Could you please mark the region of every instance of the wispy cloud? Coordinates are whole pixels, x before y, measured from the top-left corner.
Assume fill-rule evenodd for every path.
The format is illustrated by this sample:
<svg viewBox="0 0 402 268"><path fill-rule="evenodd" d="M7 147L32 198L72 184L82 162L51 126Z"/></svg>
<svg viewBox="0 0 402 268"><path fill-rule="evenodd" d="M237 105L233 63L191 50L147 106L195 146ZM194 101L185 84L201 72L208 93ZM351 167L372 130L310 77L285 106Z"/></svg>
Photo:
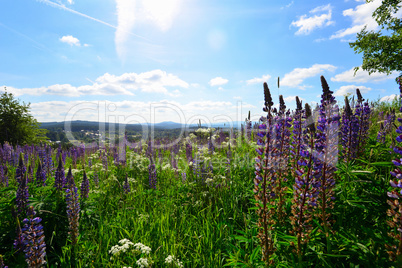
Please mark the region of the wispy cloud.
<svg viewBox="0 0 402 268"><path fill-rule="evenodd" d="M67 7L64 5L53 2L49 0L36 0L42 3L46 4L50 6L64 10L72 13L86 18L97 22L112 28L117 29L117 27L111 24L96 18L90 16L72 9ZM142 36L131 32L127 32L127 34L149 41L150 40Z"/></svg>
<svg viewBox="0 0 402 268"><path fill-rule="evenodd" d="M258 78L258 77L250 79L246 81L247 85L257 84L261 84L268 81L271 77L270 75L263 75L263 76Z"/></svg>
<svg viewBox="0 0 402 268"><path fill-rule="evenodd" d="M303 90L306 86L301 85L302 82L307 78L316 76L320 74L325 71L331 71L331 72L336 70L336 67L332 65L328 64L315 64L309 68L296 68L292 71L289 73L285 74L283 79L281 81L281 86L297 87Z"/></svg>
<svg viewBox="0 0 402 268"><path fill-rule="evenodd" d="M51 50L44 45L40 43L28 36L20 32L5 25L1 23L0 22L0 26L10 31L19 36L20 36L29 41L33 44L34 47L40 50L48 52L51 52Z"/></svg>
<svg viewBox="0 0 402 268"><path fill-rule="evenodd" d="M310 9L310 14L315 14L311 16L306 15L302 15L297 21L292 21L291 25L299 28L295 35L308 35L314 30L318 28L322 28L330 25L335 22L331 20L332 16L332 7L329 3L328 5L319 6L311 10Z"/></svg>
<svg viewBox="0 0 402 268"><path fill-rule="evenodd" d="M341 38L350 35L354 35L359 32L366 26L368 30L373 30L377 29L378 25L374 18L373 19L372 14L375 10L381 3L381 0L374 0L374 1L356 6L356 8L352 9L348 9L343 11L343 16L352 18L352 23L351 27L344 29L338 31L330 37L330 39Z"/></svg>
<svg viewBox="0 0 402 268"><path fill-rule="evenodd" d="M221 77L217 77L215 78L214 78L209 81L209 85L212 86L220 86L228 83L229 80Z"/></svg>
<svg viewBox="0 0 402 268"><path fill-rule="evenodd" d="M397 72L393 72L390 76L385 73L381 73L377 72L371 74L371 75L366 71L365 71L360 68L359 69L355 74L354 68L351 69L346 71L342 73L338 74L331 78L331 81L338 82L360 83L377 82L396 78L398 74Z"/></svg>
<svg viewBox="0 0 402 268"><path fill-rule="evenodd" d="M291 7L294 3L294 1L291 1L290 3L286 5L281 7L281 9L287 8Z"/></svg>

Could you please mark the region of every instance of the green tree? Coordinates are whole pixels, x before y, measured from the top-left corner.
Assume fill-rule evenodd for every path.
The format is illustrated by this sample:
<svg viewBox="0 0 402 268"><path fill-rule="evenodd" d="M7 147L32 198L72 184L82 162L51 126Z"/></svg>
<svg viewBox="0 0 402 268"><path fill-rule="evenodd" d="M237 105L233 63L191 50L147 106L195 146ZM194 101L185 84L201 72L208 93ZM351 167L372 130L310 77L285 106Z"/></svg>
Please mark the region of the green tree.
<svg viewBox="0 0 402 268"><path fill-rule="evenodd" d="M369 73L380 72L389 74L393 71L397 71L402 72L402 19L395 16L396 12L400 9L402 0L383 0L381 5L373 12L373 17L381 28L378 32L372 31L367 31L366 27L362 29L360 33L357 34L357 41L348 44L354 49L355 53L363 53L363 62L361 68ZM365 0L368 2L372 2L375 0ZM356 72L360 67L355 67Z"/></svg>
<svg viewBox="0 0 402 268"><path fill-rule="evenodd" d="M0 144L7 142L13 145L35 144L46 140L46 129L39 129L39 124L35 118L29 113L30 109L30 104L20 103L19 100L15 99L12 93L9 93L5 90L0 96Z"/></svg>

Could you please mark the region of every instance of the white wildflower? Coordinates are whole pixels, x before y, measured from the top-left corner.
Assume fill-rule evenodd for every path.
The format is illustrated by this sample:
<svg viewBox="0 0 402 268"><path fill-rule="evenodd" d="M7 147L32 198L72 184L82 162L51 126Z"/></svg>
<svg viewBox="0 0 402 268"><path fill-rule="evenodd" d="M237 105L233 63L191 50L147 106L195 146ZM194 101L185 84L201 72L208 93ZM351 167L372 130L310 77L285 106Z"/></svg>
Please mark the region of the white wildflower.
<svg viewBox="0 0 402 268"><path fill-rule="evenodd" d="M138 182L133 178L127 178L128 182L134 183Z"/></svg>
<svg viewBox="0 0 402 268"><path fill-rule="evenodd" d="M140 253L147 254L149 255L151 251L151 248L142 244L143 243L137 243L133 246L137 249L135 250L138 250L142 252Z"/></svg>
<svg viewBox="0 0 402 268"><path fill-rule="evenodd" d="M149 267L148 260L149 259L144 258L140 258L140 259L136 261L136 264L141 268L145 267Z"/></svg>
<svg viewBox="0 0 402 268"><path fill-rule="evenodd" d="M169 255L169 256L165 258L165 263L170 264L174 264L178 267L182 268L183 266L182 262L180 261L178 260L180 259L175 258L174 255Z"/></svg>

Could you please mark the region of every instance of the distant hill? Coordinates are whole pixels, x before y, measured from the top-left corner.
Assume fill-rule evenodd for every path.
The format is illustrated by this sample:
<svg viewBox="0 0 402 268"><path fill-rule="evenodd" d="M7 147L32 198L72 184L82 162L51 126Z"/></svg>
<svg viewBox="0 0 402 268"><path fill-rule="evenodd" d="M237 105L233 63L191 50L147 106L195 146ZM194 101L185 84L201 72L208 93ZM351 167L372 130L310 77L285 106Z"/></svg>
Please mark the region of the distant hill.
<svg viewBox="0 0 402 268"><path fill-rule="evenodd" d="M71 131L75 132L83 130L87 130L95 131L99 130L100 123L93 121L87 121L77 120L75 121L71 121ZM159 130L170 129L180 129L186 125L170 121L163 122L157 123L153 125L154 128ZM63 122L45 122L41 123L41 128L50 130L54 131L61 130L65 130L65 126L66 122L62 121ZM131 131L142 131L142 124L127 124L125 127L126 130ZM210 125L214 128L229 128L231 124L227 123L214 123ZM232 122L235 129L240 125L245 123L236 121ZM191 129L198 128L198 124L190 124L188 127ZM105 130L108 131L111 123L105 123ZM119 124L114 124L114 126L117 130L119 128ZM208 127L205 124L201 127ZM151 124L147 124L150 128Z"/></svg>

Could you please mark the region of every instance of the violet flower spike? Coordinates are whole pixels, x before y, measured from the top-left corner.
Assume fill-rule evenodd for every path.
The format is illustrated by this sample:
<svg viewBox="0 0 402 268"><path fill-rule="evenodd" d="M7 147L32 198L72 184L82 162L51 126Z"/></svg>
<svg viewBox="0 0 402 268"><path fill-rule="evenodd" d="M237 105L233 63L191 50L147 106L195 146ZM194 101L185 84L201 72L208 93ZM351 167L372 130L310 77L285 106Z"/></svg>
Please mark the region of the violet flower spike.
<svg viewBox="0 0 402 268"><path fill-rule="evenodd" d="M400 201L402 198L401 187L402 189L402 171L399 167L402 163L402 158L399 157L393 161L396 167L390 174L396 179L391 180L390 184L394 189L386 194L390 199L386 202L391 206L387 211L387 215L393 219L387 221L388 225L394 230L396 229L397 231L390 232L389 236L393 238L397 242L393 245L385 245L386 247L391 261L398 261L399 267L401 263L402 253L402 232L401 234L402 226L402 204ZM400 93L400 100L401 102L399 111L402 112L402 78L398 77L397 81L399 85ZM402 150L401 146L396 145L394 149L395 153L402 154ZM401 118L398 118L399 125L397 128L397 133L402 132L402 127ZM397 144L401 142L401 140L397 140Z"/></svg>
<svg viewBox="0 0 402 268"><path fill-rule="evenodd" d="M46 172L43 168L40 160L39 159L38 167L36 173L36 181L37 185L45 186L46 184Z"/></svg>
<svg viewBox="0 0 402 268"><path fill-rule="evenodd" d="M65 186L66 182L65 173L64 169L61 155L59 155L59 161L58 166L55 172L55 181L54 185L57 190L61 191Z"/></svg>
<svg viewBox="0 0 402 268"><path fill-rule="evenodd" d="M294 232L297 238L297 247L296 247L299 263L302 263L302 245L309 242L309 236L312 230L312 223L313 213L317 206L317 200L319 188L315 177L320 171L315 165L315 159L312 153L309 152L309 148L314 148L315 136L315 128L314 123L311 123L311 110L308 104L306 104L305 115L306 120L303 123L303 134L304 141L301 146L300 161L301 166L296 172L297 176L295 180L292 204L292 213L294 215L290 217Z"/></svg>
<svg viewBox="0 0 402 268"><path fill-rule="evenodd" d="M148 167L149 177L149 187L153 189L156 189L157 181L157 177L155 163L154 165L153 160L151 157L150 162L150 163Z"/></svg>
<svg viewBox="0 0 402 268"><path fill-rule="evenodd" d="M320 197L318 201L321 222L324 227L324 232L328 241L329 235L330 223L331 223L329 210L333 208L334 191L335 183L335 175L338 153L338 139L339 119L340 119L338 106L337 106L335 98L330 90L325 78L321 75L321 80L323 91L321 102L319 109L319 114L316 135L316 141L314 145L315 149L317 170L320 171L317 176L321 185L320 190ZM328 248L330 244L327 240Z"/></svg>
<svg viewBox="0 0 402 268"><path fill-rule="evenodd" d="M88 198L89 192L89 187L90 187L88 178L87 177L85 170L84 169L83 176L83 180L81 186L81 199L85 199Z"/></svg>
<svg viewBox="0 0 402 268"><path fill-rule="evenodd" d="M267 116L261 118L257 134L258 139L257 143L260 147L256 149L258 155L255 164L255 169L254 188L253 190L256 201L257 213L259 217L258 226L259 231L258 236L262 250L262 259L268 264L272 264L271 256L274 252L274 245L272 235L273 226L274 222L273 217L274 212L271 205L275 196L274 190L276 181L275 180L271 157L273 133L273 120L271 108L273 104L270 92L267 83L264 83L264 104L263 111L267 112Z"/></svg>
<svg viewBox="0 0 402 268"><path fill-rule="evenodd" d="M79 220L80 206L77 187L75 185L74 179L71 170L71 166L70 166L67 177L66 190L65 189L66 194L67 214L69 225L69 233L73 247L77 243L77 239L79 234Z"/></svg>
<svg viewBox="0 0 402 268"><path fill-rule="evenodd" d="M43 267L46 263L45 259L46 253L46 245L44 239L45 238L44 234L43 227L40 223L42 219L38 217L34 217L35 213L32 206L28 209L27 218L23 219L22 236L24 245L24 249L25 257L28 267Z"/></svg>
<svg viewBox="0 0 402 268"><path fill-rule="evenodd" d="M125 179L123 186L124 193L127 194L130 192L131 192L131 190L130 185L128 181L128 178L127 173Z"/></svg>
<svg viewBox="0 0 402 268"><path fill-rule="evenodd" d="M24 215L28 206L28 200L29 196L27 180L27 174L24 174L22 178L19 179L18 190L17 188L16 197L16 203L18 214L19 215Z"/></svg>

